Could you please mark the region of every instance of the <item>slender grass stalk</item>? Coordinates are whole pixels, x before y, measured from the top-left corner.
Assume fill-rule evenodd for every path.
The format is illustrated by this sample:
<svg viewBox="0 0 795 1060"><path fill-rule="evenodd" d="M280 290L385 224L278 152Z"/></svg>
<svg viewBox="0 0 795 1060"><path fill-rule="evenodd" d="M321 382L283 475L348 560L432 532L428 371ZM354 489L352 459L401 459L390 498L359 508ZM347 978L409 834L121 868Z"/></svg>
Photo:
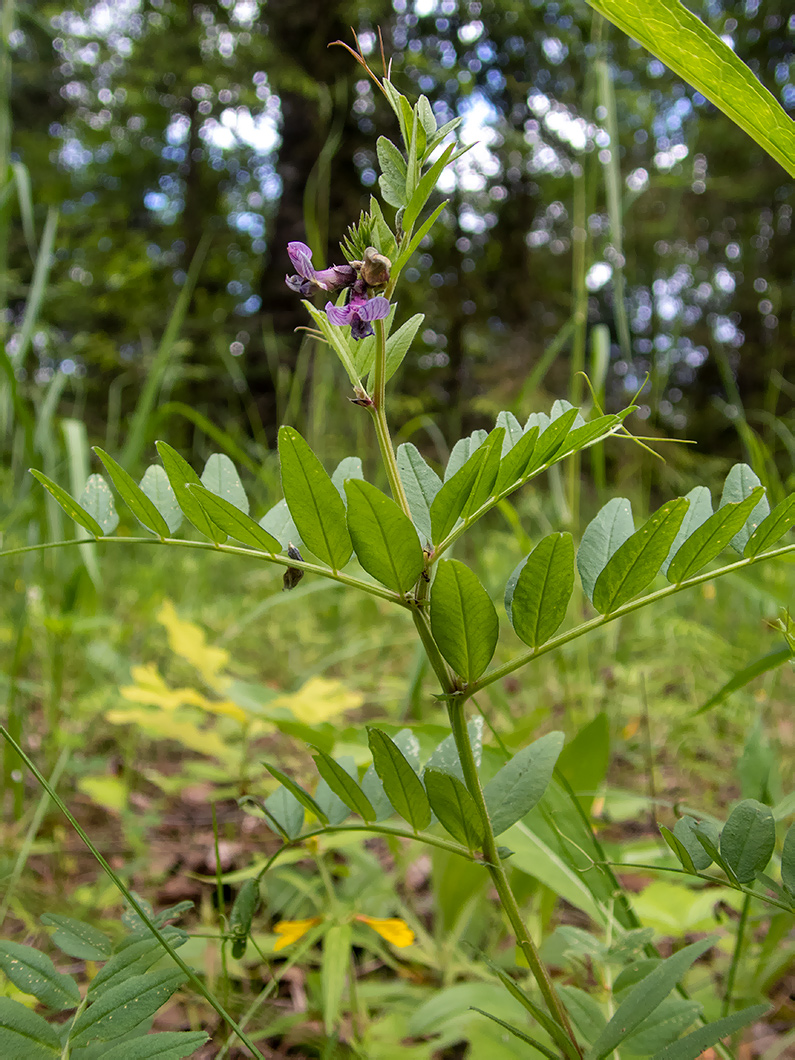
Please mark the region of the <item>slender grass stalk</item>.
<svg viewBox="0 0 795 1060"><path fill-rule="evenodd" d="M731 1010L735 983L747 929L752 898L746 891L737 927L733 952L726 980L721 1012L721 1016L727 1016Z"/></svg>
<svg viewBox="0 0 795 1060"><path fill-rule="evenodd" d="M221 1003L183 959L149 916L139 901L108 863L60 797L23 749L11 736L5 727L0 724L0 735L12 746L34 777L65 817L105 873L120 893L187 978L196 991L209 1003L223 1021L227 1023L258 1060L266 1060L248 1036L225 1009Z"/></svg>

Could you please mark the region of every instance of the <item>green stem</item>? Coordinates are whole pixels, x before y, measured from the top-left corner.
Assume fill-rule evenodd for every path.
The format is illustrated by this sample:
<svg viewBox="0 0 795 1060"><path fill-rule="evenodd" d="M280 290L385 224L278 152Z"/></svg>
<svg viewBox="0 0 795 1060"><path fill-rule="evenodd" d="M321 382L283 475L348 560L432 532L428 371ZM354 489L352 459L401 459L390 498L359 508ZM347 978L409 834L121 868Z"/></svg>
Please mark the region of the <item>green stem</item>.
<svg viewBox="0 0 795 1060"><path fill-rule="evenodd" d="M492 881L497 891L500 902L513 930L518 944L529 966L551 1015L564 1031L574 1046L579 1057L583 1056L572 1028L567 1013L556 992L551 978L525 925L498 852L489 814L479 776L466 721L463 696L448 700L448 713L467 788L476 804L484 833L483 852Z"/></svg>
<svg viewBox="0 0 795 1060"><path fill-rule="evenodd" d="M236 1034L258 1060L265 1060L263 1055L191 968L186 963L146 912L140 903L98 850L66 805L22 748L10 735L4 726L0 725L0 735L12 745L31 773L63 814L106 874L159 943L186 976L194 988L211 1006Z"/></svg>
<svg viewBox="0 0 795 1060"><path fill-rule="evenodd" d="M385 410L386 356L386 334L383 320L374 321L375 334L375 361L373 373L374 384L371 404L368 408L373 418L378 445L393 497L407 516L411 518L408 500L398 470Z"/></svg>
<svg viewBox="0 0 795 1060"><path fill-rule="evenodd" d="M0 551L0 559L26 553L82 544L109 544L162 545L197 549L247 557L286 567L294 567L338 582L405 607L407 603L401 596L375 583L365 582L338 571L276 554L266 553L243 547L184 539L120 536L49 542Z"/></svg>
<svg viewBox="0 0 795 1060"><path fill-rule="evenodd" d="M748 923L751 901L751 895L746 892L737 928L735 944L727 977L721 1015L724 1017L728 1015L731 1009L732 997L743 945L745 938L745 931Z"/></svg>
<svg viewBox="0 0 795 1060"><path fill-rule="evenodd" d="M691 587L749 567L764 560L779 558L795 551L795 543L752 557L743 559L716 570L712 570L677 584L667 586L647 596L626 604L607 615L598 616L547 642L541 647L524 652L501 666L489 671L467 689L469 695L475 694L492 683L500 680L530 662L589 632L650 604L655 603Z"/></svg>

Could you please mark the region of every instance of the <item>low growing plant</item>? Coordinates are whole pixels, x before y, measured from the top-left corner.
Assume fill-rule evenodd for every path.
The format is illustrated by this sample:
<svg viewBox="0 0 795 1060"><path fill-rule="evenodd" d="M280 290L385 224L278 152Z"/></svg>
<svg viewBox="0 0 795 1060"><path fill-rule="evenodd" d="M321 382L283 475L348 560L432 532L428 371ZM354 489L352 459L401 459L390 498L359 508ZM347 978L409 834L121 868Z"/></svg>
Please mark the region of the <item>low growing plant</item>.
<svg viewBox="0 0 795 1060"><path fill-rule="evenodd" d="M668 501L637 527L628 499L612 498L586 527L577 547L568 528L541 537L511 575L504 590L505 611L525 649L492 667L500 626L496 605L475 571L455 555L456 546L478 521L545 472L612 437L630 437L624 423L635 407L593 416L563 400L523 422L501 411L493 428L457 440L441 478L410 442L393 449L385 389L423 322L420 314L398 325L396 293L408 261L445 210L444 202L423 220L423 211L440 174L464 152L447 139L457 121L439 128L427 98L410 101L354 53L389 102L400 128L401 147L382 136L377 143L382 198L396 212L391 223L375 197L340 243L345 263L316 270L310 248L297 240L287 248L295 271L286 281L304 300L314 336L337 354L352 384L352 415L369 416L389 493L364 478L359 457L346 458L331 475L298 431L283 425L278 442L284 498L257 521L235 468L226 455L212 455L200 476L168 443L157 442L160 460L137 482L109 453L96 448L111 484L151 537L116 537L115 497L104 476L93 474L77 499L39 470L32 473L97 545L149 544L230 554L281 567L287 592L306 576L330 579L407 614L439 685L437 697L447 710L450 733L423 763L411 729L392 734L373 726L366 735L372 762L362 773L353 760L313 747L318 779L311 791L270 761L265 765L279 786L266 800L247 799L247 808L264 816L283 844L237 894L226 933L234 957L243 956L259 912L262 881L286 854L343 831L406 839L456 856L488 876L519 952L513 966L481 961L527 1015L522 1025L483 1011L536 1055L593 1060L619 1055L689 1060L711 1047L730 1057L722 1041L764 1014L765 1004L733 1010L733 985L752 901L791 917L795 909L795 828L790 828L776 856L776 819L769 807L748 798L722 823L685 814L663 835L678 862L669 870L738 892L743 907L722 998L705 1006L682 985L690 970L716 943L707 936L663 958L616 878L572 780L572 767L588 761L587 745L556 771L565 740L552 731L509 756L487 781L481 766L482 725L469 708L478 693L592 631L698 585L791 555L795 545L781 542L793 523L795 495L786 496L771 510L759 477L744 463L731 468L716 506L705 486ZM85 998L34 949L5 945L2 965L13 982L58 1012L74 1003L77 1013L65 1032L11 1000L0 1005L0 1043L11 1056L24 1036L37 1057L180 1056L189 1036L158 1053L147 1036L106 1053L90 1043L107 1040L106 1023L134 1032L188 973L175 948L182 938L144 909L103 861L141 919L182 970L153 973L125 960L139 944L153 960L159 950L140 936L141 924L109 957ZM592 992L558 983L540 954L509 878L511 827L528 828L543 849L551 849L588 900L597 932L558 928L557 939L564 961L592 961L602 977ZM357 932L366 928L400 947L411 933L399 918L363 916L339 901L329 885L325 910L275 926L282 945L322 943L323 1014L328 1034L336 1031ZM561 633L578 578L593 615ZM117 964L138 975L100 993ZM153 1003L131 1011L121 1003L129 990ZM174 537L185 520L202 539ZM255 1055L262 1056L242 1029L231 1024ZM320 292L326 303L321 310L310 299ZM713 566L727 548L734 554Z"/></svg>

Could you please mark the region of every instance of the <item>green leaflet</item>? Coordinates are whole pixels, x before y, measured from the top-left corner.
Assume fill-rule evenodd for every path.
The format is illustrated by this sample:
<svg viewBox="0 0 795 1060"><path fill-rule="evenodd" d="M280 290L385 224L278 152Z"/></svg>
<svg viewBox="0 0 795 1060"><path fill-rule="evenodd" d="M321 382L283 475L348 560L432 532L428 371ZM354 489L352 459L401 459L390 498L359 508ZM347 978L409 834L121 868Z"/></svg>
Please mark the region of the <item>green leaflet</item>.
<svg viewBox="0 0 795 1060"><path fill-rule="evenodd" d="M352 545L347 526L344 503L320 461L300 434L292 428L284 426L279 429L278 445L281 467L282 486L287 504L303 541L316 556L336 571L343 568L351 556Z"/></svg>
<svg viewBox="0 0 795 1060"><path fill-rule="evenodd" d="M442 481L436 473L426 462L415 446L410 443L404 443L397 448L397 464L403 486L407 497L412 518L423 543L428 544L432 541L431 519L430 512L432 502L442 486Z"/></svg>
<svg viewBox="0 0 795 1060"><path fill-rule="evenodd" d="M354 549L362 567L385 586L399 593L405 593L415 584L424 567L424 557L417 531L409 518L394 501L371 484L363 481L351 480L345 486L348 499L347 517L349 530Z"/></svg>
<svg viewBox="0 0 795 1060"><path fill-rule="evenodd" d="M208 490L237 508L245 514L249 514L249 502L236 468L230 458L224 454L213 453L207 460L201 478L201 484Z"/></svg>
<svg viewBox="0 0 795 1060"><path fill-rule="evenodd" d="M102 476L98 474L93 474L88 477L78 502L83 509L100 525L105 536L112 533L118 526L119 518L114 505L113 494Z"/></svg>
<svg viewBox="0 0 795 1060"><path fill-rule="evenodd" d="M748 884L754 881L756 872L764 870L773 853L775 842L775 822L770 808L753 799L747 799L736 806L722 829L720 837L720 853L741 884Z"/></svg>
<svg viewBox="0 0 795 1060"><path fill-rule="evenodd" d="M573 539L569 533L553 533L541 540L525 561L509 596L506 589L506 610L517 634L525 643L534 648L540 646L554 634L564 619L574 583L574 552Z"/></svg>
<svg viewBox="0 0 795 1060"><path fill-rule="evenodd" d="M761 1018L769 1009L768 1005L762 1004L748 1007L697 1029L684 1037L666 1046L661 1050L655 1053L651 1060L697 1060L707 1049Z"/></svg>
<svg viewBox="0 0 795 1060"><path fill-rule="evenodd" d="M321 775L315 789L314 798L332 826L340 823L350 816L350 807L338 797ZM356 783L358 778L358 769L353 757L345 755L335 760L340 767L345 770Z"/></svg>
<svg viewBox="0 0 795 1060"><path fill-rule="evenodd" d="M686 540L713 514L711 493L706 486L697 486L686 495L686 499L691 503L687 511L677 534L673 541L667 557L661 567L661 572L667 575L672 560Z"/></svg>
<svg viewBox="0 0 795 1060"><path fill-rule="evenodd" d="M102 526L77 502L61 487L47 476L38 470L31 468L30 472L55 499L67 515L96 538L104 537Z"/></svg>
<svg viewBox="0 0 795 1060"><path fill-rule="evenodd" d="M283 550L286 550L291 543L302 552L305 547L288 507L286 501L283 497L279 502L266 512L264 516L259 520L259 526L278 540Z"/></svg>
<svg viewBox="0 0 795 1060"><path fill-rule="evenodd" d="M424 773L424 781L431 807L442 825L454 839L466 846L471 850L477 849L483 844L483 829L474 800L462 782L455 776L432 769L426 769Z"/></svg>
<svg viewBox="0 0 795 1060"><path fill-rule="evenodd" d="M488 437L488 432L482 429L477 429L469 435L459 439L453 446L444 471L443 479L445 483L459 470Z"/></svg>
<svg viewBox="0 0 795 1060"><path fill-rule="evenodd" d="M431 193L436 185L443 170L452 159L457 144L453 142L447 146L439 157L420 180L407 205L403 219L403 226L405 231L411 231Z"/></svg>
<svg viewBox="0 0 795 1060"><path fill-rule="evenodd" d="M81 995L76 983L70 976L58 972L50 958L32 947L11 941L0 940L0 967L10 981L22 991L35 997L49 1009L55 1012L78 1007L81 1000Z"/></svg>
<svg viewBox="0 0 795 1060"><path fill-rule="evenodd" d="M552 732L537 740L514 755L500 770L485 787L484 794L495 837L500 834L527 814L541 798L551 780L555 765L563 747L564 737L562 732Z"/></svg>
<svg viewBox="0 0 795 1060"><path fill-rule="evenodd" d="M289 839L294 839L300 834L304 821L304 807L285 786L280 786L264 802L263 809L270 824L279 832Z"/></svg>
<svg viewBox="0 0 795 1060"><path fill-rule="evenodd" d="M699 1002L674 996L666 998L643 1021L625 1041L624 1046L627 1053L639 1057L649 1057L655 1051L670 1044L696 1020L703 1011L703 1007Z"/></svg>
<svg viewBox="0 0 795 1060"><path fill-rule="evenodd" d="M216 543L223 543L228 535L213 524L207 516L197 497L188 489L188 485L202 485L200 478L190 465L170 446L166 442L156 441L156 447L181 510L198 531Z"/></svg>
<svg viewBox="0 0 795 1060"><path fill-rule="evenodd" d="M239 936L245 936L250 932L254 916L260 902L260 884L258 879L250 878L244 882L235 899L229 917L229 928L232 934Z"/></svg>
<svg viewBox="0 0 795 1060"><path fill-rule="evenodd" d="M53 1060L61 1056L61 1044L55 1029L42 1017L19 1002L5 997L0 997L0 1055L25 1060Z"/></svg>
<svg viewBox="0 0 795 1060"><path fill-rule="evenodd" d="M634 528L630 501L625 498L614 498L604 506L590 523L583 534L577 554L577 564L584 591L589 599L593 600L594 587L598 577L608 561L621 545L632 535Z"/></svg>
<svg viewBox="0 0 795 1060"><path fill-rule="evenodd" d="M791 174L795 176L795 128L789 115L729 46L681 3L669 0L588 0L591 6L650 51L693 86L741 127Z"/></svg>
<svg viewBox="0 0 795 1060"><path fill-rule="evenodd" d="M663 961L630 991L586 1054L586 1060L602 1060L610 1055L619 1044L630 1036L651 1013L655 1010L681 979L692 964L714 944L714 939L709 938L690 945Z"/></svg>
<svg viewBox="0 0 795 1060"><path fill-rule="evenodd" d="M560 415L553 419L539 437L534 451L532 460L527 469L526 473L531 473L550 462L552 458L563 445L579 414L579 409L569 408Z"/></svg>
<svg viewBox="0 0 795 1060"><path fill-rule="evenodd" d="M139 484L142 491L152 502L163 517L168 526L169 532L173 535L182 524L183 516L173 489L165 471L160 465L150 465L146 470Z"/></svg>
<svg viewBox="0 0 795 1060"><path fill-rule="evenodd" d="M396 146L384 136L379 136L376 145L377 155L382 174L378 181L384 198L387 203L397 208L405 206L406 202L406 181L407 169L405 160Z"/></svg>
<svg viewBox="0 0 795 1060"><path fill-rule="evenodd" d="M325 813L312 796L288 776L267 762L264 762L265 768L292 794L294 798L313 814L324 824L328 824L328 819Z"/></svg>
<svg viewBox="0 0 795 1060"><path fill-rule="evenodd" d="M425 764L425 770L431 769L456 776L463 784L464 780L463 771L456 746L454 737L451 733L433 751ZM482 746L483 718L478 716L467 722L467 728L475 762L479 767L482 759Z"/></svg>
<svg viewBox="0 0 795 1060"><path fill-rule="evenodd" d="M74 1047L83 1046L94 1040L109 1041L122 1036L155 1013L186 980L183 972L170 970L133 976L103 993L81 1013L77 1017L72 1029L70 1040Z"/></svg>
<svg viewBox="0 0 795 1060"><path fill-rule="evenodd" d="M795 523L795 493L783 499L759 524L749 537L743 550L743 556L751 558L771 548Z"/></svg>
<svg viewBox="0 0 795 1060"><path fill-rule="evenodd" d="M693 576L723 550L741 529L764 492L762 487L756 487L748 497L741 501L727 503L706 519L687 539L675 554L668 567L667 576L672 583L679 583Z"/></svg>
<svg viewBox="0 0 795 1060"><path fill-rule="evenodd" d="M685 847L694 867L698 871L702 871L710 866L712 859L697 839L694 831L698 824L694 818L685 815L676 822L673 830L673 834L681 844Z"/></svg>
<svg viewBox="0 0 795 1060"><path fill-rule="evenodd" d="M194 1055L195 1051L208 1041L208 1035L203 1032L160 1032L129 1041L124 1041L102 1053L103 1060L177 1060Z"/></svg>
<svg viewBox="0 0 795 1060"><path fill-rule="evenodd" d="M499 428L502 427L505 431L505 436L503 441L501 454L503 458L519 441L524 434L522 426L511 411L502 411L497 414L495 427Z"/></svg>
<svg viewBox="0 0 795 1060"><path fill-rule="evenodd" d="M445 539L460 517L466 518L488 498L496 480L504 431L501 427L490 434L454 474L446 480L436 495L431 506L431 520L433 540L437 545Z"/></svg>
<svg viewBox="0 0 795 1060"><path fill-rule="evenodd" d="M725 481L719 507L744 500L761 484L760 480L753 470L746 464L736 464L730 470ZM751 535L762 521L766 518L770 511L769 504L766 497L762 497L751 513L747 521L731 541L732 548L741 553Z"/></svg>
<svg viewBox="0 0 795 1060"><path fill-rule="evenodd" d="M368 738L373 757L375 770L382 782L386 795L397 813L407 821L415 831L427 828L431 819L431 808L423 785L407 758L386 733L374 728L368 728Z"/></svg>
<svg viewBox="0 0 795 1060"><path fill-rule="evenodd" d="M725 701L733 692L747 685L750 681L764 673L776 668L793 658L793 651L788 646L767 654L755 660L747 666L740 669L716 692L703 704L699 707L695 714L701 714Z"/></svg>
<svg viewBox="0 0 795 1060"><path fill-rule="evenodd" d="M468 683L476 680L485 670L493 655L498 640L499 626L496 612L488 594L474 573L462 562L455 560L440 560L431 593L431 629L440 651L451 667Z"/></svg>
<svg viewBox="0 0 795 1060"><path fill-rule="evenodd" d="M278 554L281 550L281 544L276 538L263 529L242 510L225 498L199 485L187 486L191 493L196 497L209 518L218 527L230 536L244 544L267 553Z"/></svg>
<svg viewBox="0 0 795 1060"><path fill-rule="evenodd" d="M98 446L94 446L93 451L99 456L106 468L117 490L135 517L144 527L162 538L169 536L170 531L167 523L153 503L140 488L126 470L121 467L118 463Z"/></svg>
<svg viewBox="0 0 795 1060"><path fill-rule="evenodd" d="M347 503L347 497L345 491L345 483L350 479L363 480L363 471L361 458L357 457L345 457L337 466L331 476L332 482L338 491L344 503Z"/></svg>
<svg viewBox="0 0 795 1060"><path fill-rule="evenodd" d="M111 955L111 945L106 935L87 923L59 914L46 914L41 917L41 923L48 926L55 926L56 930L52 936L53 944L70 956L83 960L104 961Z"/></svg>
<svg viewBox="0 0 795 1060"><path fill-rule="evenodd" d="M539 434L539 426L534 426L523 433L521 437L501 461L495 485L495 493L500 494L511 486L525 478L529 468L534 464L533 457Z"/></svg>
<svg viewBox="0 0 795 1060"><path fill-rule="evenodd" d="M505 427L497 427L490 434L482 447L486 454L480 466L467 499L464 504L460 514L462 518L466 520L486 502L492 494L493 489L497 476L505 433Z"/></svg>
<svg viewBox="0 0 795 1060"><path fill-rule="evenodd" d="M658 572L679 529L689 504L685 498L677 498L664 505L648 519L644 525L623 543L609 560L597 579L594 587L593 600L594 607L602 614L607 614L621 606L645 588Z"/></svg>
<svg viewBox="0 0 795 1060"><path fill-rule="evenodd" d="M386 343L385 360L385 381L389 381L400 366L405 357L418 330L424 320L424 314L415 314L402 324L398 330L389 336ZM372 385L372 378L367 382Z"/></svg>
<svg viewBox="0 0 795 1060"><path fill-rule="evenodd" d="M376 817L375 810L355 779L348 773L346 769L327 754L318 748L313 748L316 752L314 759L318 771L334 794L352 811L368 821L373 821Z"/></svg>

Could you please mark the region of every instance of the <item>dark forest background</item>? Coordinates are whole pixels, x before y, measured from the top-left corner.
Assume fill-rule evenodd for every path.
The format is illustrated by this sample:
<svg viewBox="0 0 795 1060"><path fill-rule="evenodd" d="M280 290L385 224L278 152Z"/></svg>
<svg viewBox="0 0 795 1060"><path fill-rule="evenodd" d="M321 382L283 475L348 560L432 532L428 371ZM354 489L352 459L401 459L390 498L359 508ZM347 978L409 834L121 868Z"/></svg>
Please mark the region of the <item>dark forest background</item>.
<svg viewBox="0 0 795 1060"><path fill-rule="evenodd" d="M93 0L20 5L5 64L10 86L10 158L29 173L32 217L5 201L1 233L9 266L4 282L4 336L20 387L38 402L53 388L61 412L88 420L89 433L115 447L123 442L180 291L190 284L188 311L172 341L156 399L178 413L170 433L186 445L202 415L258 454L271 445L280 419L302 422L313 383L346 422L348 386L328 354L301 340L305 311L284 284L287 241L304 239L329 263L342 260L337 244L376 188L375 137L395 134L393 116L347 52L328 43L352 40L352 26L378 70L378 29L400 91L428 96L440 121L461 114L460 138L479 142L438 195L450 198L439 225L415 259L400 293L400 317L422 310L426 321L400 375L393 411L398 425L416 433L433 416L446 436L486 424L504 406L524 414L572 391L571 364L591 366L593 324L611 329L606 404L619 408L650 374L640 401L649 432L696 439L705 455L749 459L767 479L787 479L795 453L795 247L792 236L793 181L721 113L636 44L594 16L583 0L326 0L322 3L247 0ZM787 109L795 108L792 72L795 21L785 0L707 0L688 5L733 47ZM39 237L50 208L58 208L53 259L34 331L19 350ZM623 238L610 215L610 179L617 190Z"/></svg>

